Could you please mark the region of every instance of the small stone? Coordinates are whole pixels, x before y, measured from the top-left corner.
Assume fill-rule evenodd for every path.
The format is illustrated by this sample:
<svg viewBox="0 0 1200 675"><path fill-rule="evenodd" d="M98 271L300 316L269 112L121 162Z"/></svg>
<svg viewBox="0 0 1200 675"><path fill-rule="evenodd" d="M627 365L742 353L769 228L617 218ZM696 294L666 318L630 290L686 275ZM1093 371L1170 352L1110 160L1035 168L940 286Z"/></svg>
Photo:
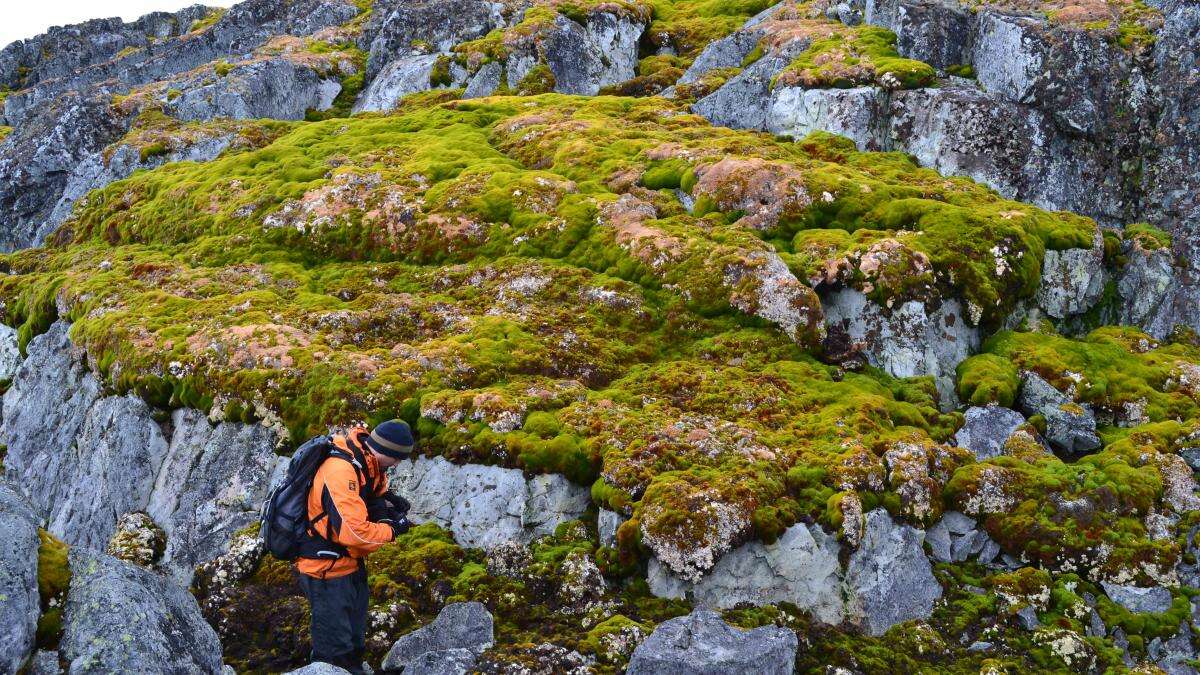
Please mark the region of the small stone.
<svg viewBox="0 0 1200 675"><path fill-rule="evenodd" d="M971 407L966 411L964 424L955 435L955 443L974 452L977 460L984 460L1003 455L1006 441L1025 422L1025 418L1019 413L1013 410L996 405L989 405L985 407Z"/></svg>
<svg viewBox="0 0 1200 675"><path fill-rule="evenodd" d="M994 647L993 643L985 641L975 641L968 647L968 651L975 652L982 652L989 651Z"/></svg>
<svg viewBox="0 0 1200 675"><path fill-rule="evenodd" d="M1020 610L1016 614L1019 625L1024 629L1031 632L1041 625L1036 610L1031 606L1027 605Z"/></svg>
<svg viewBox="0 0 1200 675"><path fill-rule="evenodd" d="M1102 587L1111 600L1132 612L1139 613L1161 613L1170 609L1172 602L1172 594L1168 589L1161 587L1140 587L1114 584L1107 582L1101 582Z"/></svg>

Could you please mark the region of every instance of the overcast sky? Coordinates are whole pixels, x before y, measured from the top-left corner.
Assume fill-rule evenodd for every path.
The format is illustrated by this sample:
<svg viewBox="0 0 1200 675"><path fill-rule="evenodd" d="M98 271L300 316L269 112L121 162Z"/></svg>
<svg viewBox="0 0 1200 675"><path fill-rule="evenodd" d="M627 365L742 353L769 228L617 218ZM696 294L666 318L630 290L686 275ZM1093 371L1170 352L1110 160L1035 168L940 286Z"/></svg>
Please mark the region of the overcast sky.
<svg viewBox="0 0 1200 675"><path fill-rule="evenodd" d="M235 0L3 0L3 17L0 21L0 48L16 40L29 38L41 33L51 26L73 24L91 19L119 16L128 21L153 11L172 11L194 4L203 4L209 6L231 6Z"/></svg>

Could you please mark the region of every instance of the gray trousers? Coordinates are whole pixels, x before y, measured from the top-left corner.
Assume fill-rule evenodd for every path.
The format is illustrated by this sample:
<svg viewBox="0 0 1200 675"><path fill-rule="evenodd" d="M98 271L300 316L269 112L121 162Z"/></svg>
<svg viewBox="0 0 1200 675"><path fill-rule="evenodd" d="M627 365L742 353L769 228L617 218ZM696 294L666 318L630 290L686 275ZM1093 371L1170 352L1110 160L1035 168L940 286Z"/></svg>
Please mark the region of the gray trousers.
<svg viewBox="0 0 1200 675"><path fill-rule="evenodd" d="M369 596L365 567L361 567L354 573L336 578L320 579L299 573L299 582L310 604L311 616L312 661L328 662L356 672L361 668L361 661L364 650Z"/></svg>

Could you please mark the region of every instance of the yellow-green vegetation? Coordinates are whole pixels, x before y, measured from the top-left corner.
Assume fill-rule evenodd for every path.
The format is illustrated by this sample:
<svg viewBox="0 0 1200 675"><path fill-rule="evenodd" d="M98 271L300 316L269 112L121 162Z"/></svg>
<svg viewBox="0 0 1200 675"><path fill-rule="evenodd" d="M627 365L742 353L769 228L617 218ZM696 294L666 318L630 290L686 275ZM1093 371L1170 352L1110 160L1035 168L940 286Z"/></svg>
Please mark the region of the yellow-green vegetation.
<svg viewBox="0 0 1200 675"><path fill-rule="evenodd" d="M844 88L874 84L890 89L906 89L927 86L937 78L933 68L924 62L900 57L896 50L896 35L890 31L876 26L865 25L846 27L833 22L814 20L818 24L810 28L815 35L811 45L774 78L773 87L802 86L806 88Z"/></svg>
<svg viewBox="0 0 1200 675"><path fill-rule="evenodd" d="M1105 448L1069 464L1043 450L1017 449L1009 455L961 468L947 486L947 494L962 510L982 514L989 533L1009 551L1021 551L1030 559L1052 569L1093 568L1102 576L1132 575L1147 581L1167 573L1181 554L1179 543L1170 539L1154 540L1147 534L1146 516L1164 507L1180 513L1200 507L1192 493L1191 471L1176 453L1195 437L1200 409L1200 348L1185 342L1162 344L1132 328L1104 327L1076 340L1045 333L999 332L984 345L985 353L969 359L959 367L960 393L974 404L994 402L1009 406L1019 387L1021 371L1035 372L1077 402L1093 406Z"/></svg>
<svg viewBox="0 0 1200 675"><path fill-rule="evenodd" d="M38 570L38 588L41 605L41 613L38 620L37 631L37 647L43 649L55 649L62 634L62 615L71 578L71 574L68 559L68 546L46 531L39 529Z"/></svg>
<svg viewBox="0 0 1200 675"><path fill-rule="evenodd" d="M13 127L0 125L0 142L2 142L13 132Z"/></svg>
<svg viewBox="0 0 1200 675"><path fill-rule="evenodd" d="M541 97L447 101L444 91L410 99L399 114L266 127L267 144L203 164L177 163L131 177L89 195L49 248L7 255L0 293L23 346L53 321L60 306L103 378L162 407L193 406L229 419L264 420L299 441L332 425L402 416L417 424L425 448L451 457L562 473L582 484L598 483L599 501L628 512L661 542L696 545L708 516L688 505L700 498L726 505L739 518L738 536L770 539L801 517L839 523L841 494L859 490L865 505L882 504L920 523L940 514L940 486L963 456L931 447L952 433L958 417L937 412L930 379L895 380L877 372L850 375L814 360L824 330L819 302L807 284L847 283L881 300L945 294L965 297L987 322L1036 290L1044 249L1091 242L1092 221L1009 202L967 180L944 178L899 154L859 154L847 140L823 134L792 144L761 134L712 127L678 103L656 99ZM933 486L903 501L895 490L915 476L902 471L885 480L883 454L913 455ZM638 540L624 537L622 561L637 557ZM678 194L696 201L689 214Z"/></svg>
<svg viewBox="0 0 1200 675"><path fill-rule="evenodd" d="M214 25L223 17L228 8L212 8L205 16L199 19L195 20L189 28L189 32L193 33L202 31Z"/></svg>

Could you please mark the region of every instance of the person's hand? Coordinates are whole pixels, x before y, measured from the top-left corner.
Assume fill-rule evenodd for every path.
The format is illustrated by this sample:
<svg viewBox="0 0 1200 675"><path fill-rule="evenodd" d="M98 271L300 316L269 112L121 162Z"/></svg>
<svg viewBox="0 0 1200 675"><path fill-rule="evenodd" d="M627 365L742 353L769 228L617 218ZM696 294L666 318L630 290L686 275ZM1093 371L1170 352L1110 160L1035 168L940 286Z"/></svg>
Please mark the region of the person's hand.
<svg viewBox="0 0 1200 675"><path fill-rule="evenodd" d="M382 522L395 519L394 509L389 502L381 498L373 498L366 501L368 520L372 522Z"/></svg>
<svg viewBox="0 0 1200 675"><path fill-rule="evenodd" d="M388 520L380 521L381 523L386 524L392 529L392 540L405 533L411 528L411 524L405 516L401 515L395 520Z"/></svg>
<svg viewBox="0 0 1200 675"><path fill-rule="evenodd" d="M389 491L383 494L381 498L389 503L395 510L398 514L403 515L407 513L411 508L411 504L402 497Z"/></svg>

